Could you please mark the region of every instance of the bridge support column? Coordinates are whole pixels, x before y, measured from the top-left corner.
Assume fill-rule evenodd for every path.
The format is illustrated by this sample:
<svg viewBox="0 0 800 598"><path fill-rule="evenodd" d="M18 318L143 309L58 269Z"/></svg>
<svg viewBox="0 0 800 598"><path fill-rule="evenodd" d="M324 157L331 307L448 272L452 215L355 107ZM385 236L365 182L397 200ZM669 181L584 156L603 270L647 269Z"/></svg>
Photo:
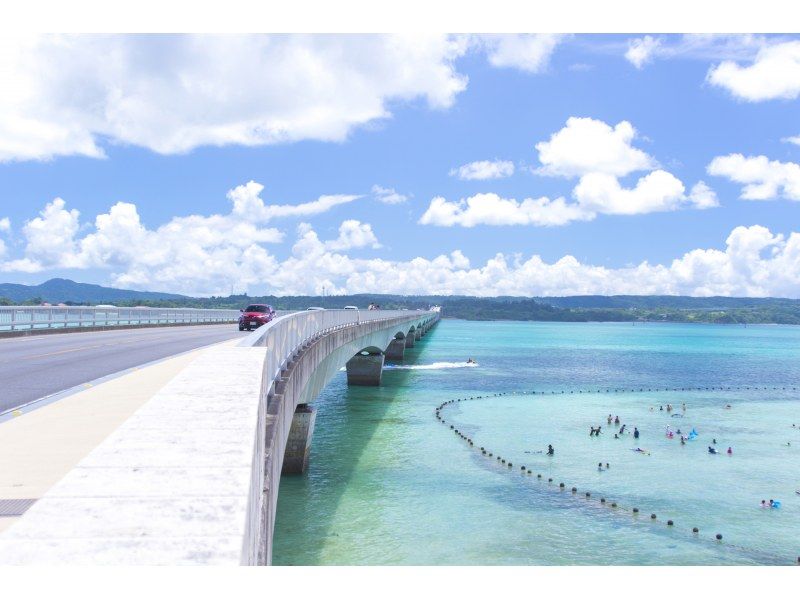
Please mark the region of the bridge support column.
<svg viewBox="0 0 800 598"><path fill-rule="evenodd" d="M282 474L301 474L307 469L316 415L316 410L308 404L300 404L296 408L289 431L282 468Z"/></svg>
<svg viewBox="0 0 800 598"><path fill-rule="evenodd" d="M403 359L405 347L406 346L404 338L392 340L385 352L385 359L392 361L402 361Z"/></svg>
<svg viewBox="0 0 800 598"><path fill-rule="evenodd" d="M415 343L415 332L411 332L406 335L405 340L405 347L408 348L413 347Z"/></svg>
<svg viewBox="0 0 800 598"><path fill-rule="evenodd" d="M349 385L374 386L380 386L381 377L385 358L384 353L369 355L357 354L346 363L347 380Z"/></svg>
<svg viewBox="0 0 800 598"><path fill-rule="evenodd" d="M421 329L417 329L415 333L415 340L420 340L422 337L422 331Z"/></svg>

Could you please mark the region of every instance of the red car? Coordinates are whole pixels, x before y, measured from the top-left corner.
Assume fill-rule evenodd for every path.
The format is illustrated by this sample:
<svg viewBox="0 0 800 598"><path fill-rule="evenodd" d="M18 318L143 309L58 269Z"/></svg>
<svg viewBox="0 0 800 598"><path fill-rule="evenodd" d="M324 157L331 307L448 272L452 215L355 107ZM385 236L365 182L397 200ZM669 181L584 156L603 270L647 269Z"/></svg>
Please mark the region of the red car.
<svg viewBox="0 0 800 598"><path fill-rule="evenodd" d="M239 330L241 331L254 329L271 321L275 317L275 312L271 305L264 304L252 304L241 310L242 314L239 318Z"/></svg>

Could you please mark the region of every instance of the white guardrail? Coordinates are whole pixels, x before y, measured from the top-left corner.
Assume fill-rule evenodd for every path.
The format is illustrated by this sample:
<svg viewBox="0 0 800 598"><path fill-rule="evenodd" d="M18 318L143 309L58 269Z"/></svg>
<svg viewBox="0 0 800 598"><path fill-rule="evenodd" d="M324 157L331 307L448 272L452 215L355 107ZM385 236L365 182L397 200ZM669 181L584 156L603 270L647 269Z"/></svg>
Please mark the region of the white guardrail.
<svg viewBox="0 0 800 598"><path fill-rule="evenodd" d="M240 314L239 310L229 309L156 308L114 308L58 306L0 306L0 336L4 332L38 329L61 328L89 328L103 326L211 323L218 322L236 322Z"/></svg>
<svg viewBox="0 0 800 598"><path fill-rule="evenodd" d="M268 346L263 372L267 391L272 383L279 379L281 370L299 353L302 347L319 336L338 329L370 321L387 320L393 319L410 323L428 321L439 317L439 312L420 310L353 310L331 309L289 313L283 317L279 317L262 326L242 340L238 345L243 347L254 346Z"/></svg>

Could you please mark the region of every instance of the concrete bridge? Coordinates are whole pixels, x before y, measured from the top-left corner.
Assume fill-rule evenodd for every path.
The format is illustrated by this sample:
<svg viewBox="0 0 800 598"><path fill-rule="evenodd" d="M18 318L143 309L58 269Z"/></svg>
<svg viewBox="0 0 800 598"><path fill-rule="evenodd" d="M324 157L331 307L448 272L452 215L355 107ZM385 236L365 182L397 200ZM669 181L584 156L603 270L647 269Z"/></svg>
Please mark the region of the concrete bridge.
<svg viewBox="0 0 800 598"><path fill-rule="evenodd" d="M0 564L19 563L44 564L270 564L272 555L272 539L281 473L301 473L307 465L315 421L314 399L335 374L345 367L349 385L379 385L385 360L400 361L439 320L439 311L387 311L322 310L296 313L280 317L234 344L226 343L205 349L141 406L28 509L20 519L0 535Z"/></svg>

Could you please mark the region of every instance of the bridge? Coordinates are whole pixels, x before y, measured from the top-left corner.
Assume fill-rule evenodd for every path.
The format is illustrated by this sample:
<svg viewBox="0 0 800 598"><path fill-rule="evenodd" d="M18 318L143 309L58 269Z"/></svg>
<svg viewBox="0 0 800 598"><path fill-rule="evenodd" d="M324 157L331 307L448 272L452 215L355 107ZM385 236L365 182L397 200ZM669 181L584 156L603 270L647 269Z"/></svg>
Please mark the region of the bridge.
<svg viewBox="0 0 800 598"><path fill-rule="evenodd" d="M0 564L270 564L272 556L272 538L281 474L301 473L307 467L316 414L312 401L336 373L344 367L349 385L380 385L385 360L400 361L439 320L439 311L391 311L319 310L282 315L239 341L224 342L199 351L173 377L130 413L38 499L30 499L26 512L0 535ZM0 444L4 433L13 434L13 425L23 426L32 413L0 424Z"/></svg>

